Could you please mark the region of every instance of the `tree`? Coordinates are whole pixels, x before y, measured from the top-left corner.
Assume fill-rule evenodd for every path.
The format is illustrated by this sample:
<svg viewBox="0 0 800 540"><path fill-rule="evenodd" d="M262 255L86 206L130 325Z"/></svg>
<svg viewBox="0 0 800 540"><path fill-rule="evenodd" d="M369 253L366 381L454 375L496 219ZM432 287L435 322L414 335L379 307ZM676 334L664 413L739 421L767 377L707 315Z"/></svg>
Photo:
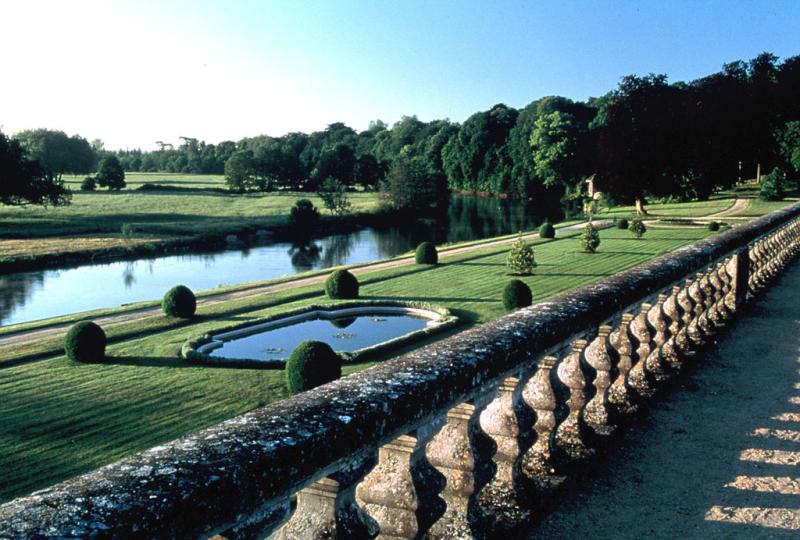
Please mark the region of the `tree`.
<svg viewBox="0 0 800 540"><path fill-rule="evenodd" d="M323 182L317 194L323 201L325 207L331 212L336 215L344 215L352 212L352 206L347 197L346 186L336 179L332 177L327 177Z"/></svg>
<svg viewBox="0 0 800 540"><path fill-rule="evenodd" d="M95 163L95 152L87 140L77 135L70 137L61 131L41 129L23 131L13 137L19 140L31 158L37 160L43 166L47 168L60 179L64 173L79 174L87 174L93 170Z"/></svg>
<svg viewBox="0 0 800 540"><path fill-rule="evenodd" d="M296 239L307 240L313 233L320 221L320 213L310 200L306 199L298 199L291 209L288 219L288 226L291 233Z"/></svg>
<svg viewBox="0 0 800 540"><path fill-rule="evenodd" d="M535 255L533 247L523 239L521 233L510 249L507 261L507 266L511 275L531 275L537 265L535 261Z"/></svg>
<svg viewBox="0 0 800 540"><path fill-rule="evenodd" d="M762 177L760 184L759 198L766 201L778 201L783 199L785 195L784 185L785 183L784 172L776 167L769 174Z"/></svg>
<svg viewBox="0 0 800 540"><path fill-rule="evenodd" d="M8 138L0 131L0 204L20 206L32 204L45 206L50 205L56 206L68 204L71 196L60 181L47 169L41 166L37 160L29 159L22 146L18 141Z"/></svg>
<svg viewBox="0 0 800 540"><path fill-rule="evenodd" d="M544 187L551 187L555 185L575 185L580 179L580 173L576 167L576 154L580 132L575 119L571 114L557 111L539 116L536 120L529 141L533 154L535 164L534 171L542 180Z"/></svg>
<svg viewBox="0 0 800 540"><path fill-rule="evenodd" d="M112 154L102 159L96 176L99 187L106 187L110 190L120 190L126 186L125 177L125 173L118 158Z"/></svg>
<svg viewBox="0 0 800 540"><path fill-rule="evenodd" d="M588 222L585 226L581 236L581 244L584 252L591 253L595 253L600 243L599 233L592 223Z"/></svg>
<svg viewBox="0 0 800 540"><path fill-rule="evenodd" d="M387 205L396 209L411 209L424 213L442 204L447 195L446 186L437 184L428 174L424 161L420 158L409 158L405 156L399 156L392 164L381 187L382 196L384 201Z"/></svg>
<svg viewBox="0 0 800 540"><path fill-rule="evenodd" d="M251 190L259 190L264 188L266 183L256 174L256 163L252 151L248 150L240 150L233 153L226 162L224 167L226 184L230 190L241 193Z"/></svg>
<svg viewBox="0 0 800 540"><path fill-rule="evenodd" d="M776 132L776 138L778 142L779 149L779 153L786 167L796 173L800 173L800 121L792 121L786 123L783 129Z"/></svg>

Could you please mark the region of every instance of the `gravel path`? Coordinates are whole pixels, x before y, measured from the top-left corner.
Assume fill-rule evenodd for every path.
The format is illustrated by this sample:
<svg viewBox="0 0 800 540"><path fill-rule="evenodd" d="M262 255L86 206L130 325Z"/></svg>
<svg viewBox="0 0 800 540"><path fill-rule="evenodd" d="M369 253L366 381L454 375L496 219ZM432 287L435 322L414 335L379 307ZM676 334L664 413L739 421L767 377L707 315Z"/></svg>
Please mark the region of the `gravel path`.
<svg viewBox="0 0 800 540"><path fill-rule="evenodd" d="M800 538L800 317L800 264L795 264L767 294L746 309L745 316L734 323L717 346L706 353L698 368L683 379L683 384L661 400L627 437L623 447L614 450L608 462L600 465L590 485L563 503L526 537L543 539L574 538L610 539L669 538L692 539L727 538Z"/></svg>
<svg viewBox="0 0 800 540"><path fill-rule="evenodd" d="M251 287L230 292L210 295L198 300L198 308L212 306L223 302L318 284L322 285L328 274L305 277L282 282ZM63 336L72 323L60 323L8 335L0 338L0 350L19 345L35 340L40 340ZM114 314L92 318L95 322L105 327L138 321L150 317L159 316L163 313L160 308L142 308ZM450 256L487 248L509 245L516 241L518 237L513 237L459 247L440 249L440 257ZM381 261L351 269L352 274L357 275L414 264L414 255L388 261ZM579 223L558 229L557 231L573 230L583 227L586 223ZM540 237L537 233L531 233L523 236L527 241ZM608 222L604 220L597 220L595 224L602 226Z"/></svg>

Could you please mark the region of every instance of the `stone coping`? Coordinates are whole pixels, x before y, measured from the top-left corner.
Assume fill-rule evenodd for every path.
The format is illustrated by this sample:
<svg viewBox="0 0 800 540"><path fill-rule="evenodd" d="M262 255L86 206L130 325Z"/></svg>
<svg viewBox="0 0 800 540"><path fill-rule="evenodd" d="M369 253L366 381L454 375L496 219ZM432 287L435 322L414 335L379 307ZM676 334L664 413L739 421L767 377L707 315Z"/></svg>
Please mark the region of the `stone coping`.
<svg viewBox="0 0 800 540"><path fill-rule="evenodd" d="M534 366L543 353L619 314L623 309L682 280L727 254L731 254L800 214L800 202L579 289L516 312L322 386L275 403L6 504L0 507L0 537L71 536L148 536L207 537L249 520L260 520L299 489L374 452L376 448L429 422L434 416L476 396L524 366Z"/></svg>

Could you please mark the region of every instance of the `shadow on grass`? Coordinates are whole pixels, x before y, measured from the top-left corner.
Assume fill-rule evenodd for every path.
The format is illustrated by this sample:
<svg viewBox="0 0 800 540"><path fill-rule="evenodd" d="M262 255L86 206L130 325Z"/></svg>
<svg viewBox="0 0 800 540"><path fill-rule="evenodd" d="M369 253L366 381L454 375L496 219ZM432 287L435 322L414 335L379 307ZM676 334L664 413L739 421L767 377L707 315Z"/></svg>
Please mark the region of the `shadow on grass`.
<svg viewBox="0 0 800 540"><path fill-rule="evenodd" d="M424 303L429 302L465 302L488 303L496 303L501 301L498 299L451 297L421 296L389 296L365 295L360 298L362 299L373 300L396 301L400 300L403 301L420 302Z"/></svg>
<svg viewBox="0 0 800 540"><path fill-rule="evenodd" d="M101 364L110 365L116 365L142 367L171 368L208 368L209 366L196 365L185 361L177 357L136 357L114 356L108 356Z"/></svg>

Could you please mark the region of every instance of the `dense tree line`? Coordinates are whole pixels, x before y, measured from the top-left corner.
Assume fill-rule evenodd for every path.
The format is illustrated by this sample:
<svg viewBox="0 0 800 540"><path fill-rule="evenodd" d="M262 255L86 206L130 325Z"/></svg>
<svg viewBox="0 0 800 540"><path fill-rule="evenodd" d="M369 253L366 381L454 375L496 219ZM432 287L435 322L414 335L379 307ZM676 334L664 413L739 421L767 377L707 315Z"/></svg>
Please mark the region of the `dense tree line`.
<svg viewBox="0 0 800 540"><path fill-rule="evenodd" d="M702 198L741 179L772 171L776 167L794 176L800 168L800 55L780 61L772 54L764 53L751 60L728 63L718 72L692 82L670 83L665 75L627 76L608 94L582 103L555 96L541 98L518 110L500 103L459 123L447 120L421 121L415 116L405 116L392 126L376 120L360 133L340 122L314 133L290 133L281 137L262 136L211 144L185 136L178 147L162 143L157 151L128 150L113 152L125 170L225 174L230 189L238 192L286 189L316 191L327 185L338 189L383 189L394 206L426 206L442 199L449 190L500 194L555 203L564 196L579 196L585 177L594 174L599 187L619 202L640 202L653 197ZM80 172L109 154L99 143L59 134L57 140L74 145L74 159L50 155L39 130L16 135L24 148L57 176L65 172Z"/></svg>

